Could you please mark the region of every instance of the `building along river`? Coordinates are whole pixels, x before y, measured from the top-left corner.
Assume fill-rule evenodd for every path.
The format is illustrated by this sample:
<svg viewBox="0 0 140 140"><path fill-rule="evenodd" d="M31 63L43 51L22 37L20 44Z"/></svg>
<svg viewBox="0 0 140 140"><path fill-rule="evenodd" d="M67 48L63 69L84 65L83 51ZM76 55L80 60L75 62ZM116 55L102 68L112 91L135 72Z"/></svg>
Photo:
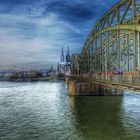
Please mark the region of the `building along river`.
<svg viewBox="0 0 140 140"><path fill-rule="evenodd" d="M0 140L140 140L140 94L135 94L125 91L123 96L78 96L76 97L67 95L67 88L64 82L0 82Z"/></svg>

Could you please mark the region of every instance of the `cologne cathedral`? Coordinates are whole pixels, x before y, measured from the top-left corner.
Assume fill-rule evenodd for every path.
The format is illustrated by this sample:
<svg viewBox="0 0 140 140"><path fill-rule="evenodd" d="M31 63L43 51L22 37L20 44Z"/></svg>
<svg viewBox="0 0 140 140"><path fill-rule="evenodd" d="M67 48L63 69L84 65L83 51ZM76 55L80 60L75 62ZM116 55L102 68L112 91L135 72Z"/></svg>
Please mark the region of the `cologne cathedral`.
<svg viewBox="0 0 140 140"><path fill-rule="evenodd" d="M68 45L66 55L64 55L64 53L63 46L61 51L60 62L58 64L57 71L62 74L64 74L70 70L71 68L71 59L69 50L69 46Z"/></svg>

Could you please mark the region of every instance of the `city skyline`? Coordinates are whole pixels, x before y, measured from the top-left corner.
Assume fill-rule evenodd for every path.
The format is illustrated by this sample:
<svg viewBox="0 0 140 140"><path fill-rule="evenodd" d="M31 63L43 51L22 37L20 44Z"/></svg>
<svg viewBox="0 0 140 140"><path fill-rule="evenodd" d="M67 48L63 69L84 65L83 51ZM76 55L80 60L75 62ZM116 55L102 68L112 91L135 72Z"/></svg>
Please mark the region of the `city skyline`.
<svg viewBox="0 0 140 140"><path fill-rule="evenodd" d="M42 0L36 1L38 0L0 0L0 19L1 17L0 26L0 68L7 68L12 66L31 67L41 68L46 67L50 67L50 65L57 65L60 54L62 45L63 45L65 50L69 45L71 54L79 52L82 48L82 46L88 34L96 22L104 12L108 10L108 8L118 2L117 0L110 0L110 2L107 0L94 0L96 1L88 0L87 1L81 0L74 0L70 2L65 0L47 0L49 1ZM100 2L100 7L98 6Z"/></svg>

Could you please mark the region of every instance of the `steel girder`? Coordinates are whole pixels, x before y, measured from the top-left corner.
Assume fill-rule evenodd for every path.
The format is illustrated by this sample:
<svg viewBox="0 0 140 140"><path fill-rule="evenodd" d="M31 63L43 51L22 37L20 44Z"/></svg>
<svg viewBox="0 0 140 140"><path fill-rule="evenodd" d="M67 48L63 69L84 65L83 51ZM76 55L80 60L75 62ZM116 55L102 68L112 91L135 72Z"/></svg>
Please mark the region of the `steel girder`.
<svg viewBox="0 0 140 140"><path fill-rule="evenodd" d="M91 31L87 39L86 40L81 53L79 57L81 59L77 59L76 62L78 65L78 69L81 74L85 73L104 72L110 72L116 70L122 69L124 71L134 71L138 69L140 69L140 19L140 0L121 0L102 16ZM75 67L74 64L73 67Z"/></svg>
<svg viewBox="0 0 140 140"><path fill-rule="evenodd" d="M80 55L78 54L74 54L73 56L72 54L71 65L71 70L73 74L79 74L80 70L79 64L80 60Z"/></svg>

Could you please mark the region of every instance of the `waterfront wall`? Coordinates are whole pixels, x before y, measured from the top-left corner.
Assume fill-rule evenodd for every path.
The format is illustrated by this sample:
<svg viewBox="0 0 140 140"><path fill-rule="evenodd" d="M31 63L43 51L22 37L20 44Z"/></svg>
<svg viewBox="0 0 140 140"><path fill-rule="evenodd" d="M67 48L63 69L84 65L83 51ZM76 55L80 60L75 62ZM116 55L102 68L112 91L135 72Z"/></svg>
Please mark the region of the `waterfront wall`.
<svg viewBox="0 0 140 140"><path fill-rule="evenodd" d="M85 96L83 95L98 96L105 96L122 95L122 90L118 89L105 86L102 86L91 82L85 81L79 81L73 78L67 78L66 80L68 88L68 95L73 96L78 95L83 96L81 95Z"/></svg>

